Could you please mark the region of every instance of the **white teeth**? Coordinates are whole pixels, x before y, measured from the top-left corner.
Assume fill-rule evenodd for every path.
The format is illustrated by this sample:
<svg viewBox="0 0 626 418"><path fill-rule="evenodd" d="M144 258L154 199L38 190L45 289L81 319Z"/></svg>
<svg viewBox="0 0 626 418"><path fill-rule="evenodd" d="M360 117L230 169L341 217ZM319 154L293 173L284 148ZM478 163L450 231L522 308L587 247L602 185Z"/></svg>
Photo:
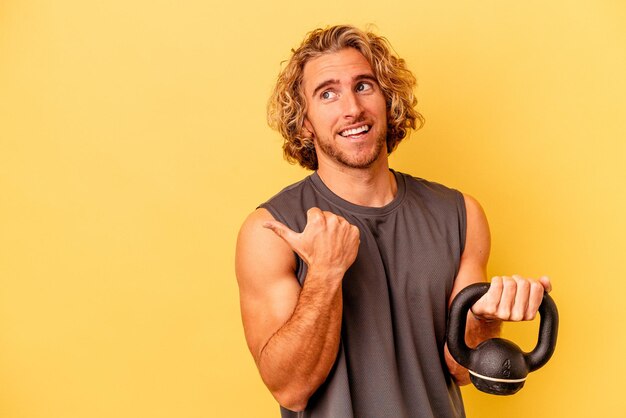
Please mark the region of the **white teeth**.
<svg viewBox="0 0 626 418"><path fill-rule="evenodd" d="M347 130L340 132L340 135L345 136L355 135L360 133L369 131L369 127L368 125L364 125L359 127Z"/></svg>

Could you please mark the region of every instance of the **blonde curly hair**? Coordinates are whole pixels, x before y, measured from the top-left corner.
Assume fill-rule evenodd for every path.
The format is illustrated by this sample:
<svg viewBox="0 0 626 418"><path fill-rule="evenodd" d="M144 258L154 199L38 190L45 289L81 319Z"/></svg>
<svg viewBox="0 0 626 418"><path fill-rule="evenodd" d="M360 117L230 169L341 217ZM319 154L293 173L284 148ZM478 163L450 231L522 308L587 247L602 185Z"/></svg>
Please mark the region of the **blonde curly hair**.
<svg viewBox="0 0 626 418"><path fill-rule="evenodd" d="M409 129L419 129L424 123L424 118L415 108L417 101L413 92L416 82L414 75L407 69L404 60L393 55L391 46L385 38L347 25L339 25L323 29L319 28L309 33L297 49L292 51L292 56L280 73L273 93L268 102L267 111L268 124L282 135L284 139L283 149L285 158L292 163L298 163L303 167L314 171L319 167L313 139L304 134L303 127L307 108L302 83L304 66L310 60L324 54L337 52L345 48L356 48L366 59L370 65L385 97L387 105L387 151L389 155L406 136Z"/></svg>

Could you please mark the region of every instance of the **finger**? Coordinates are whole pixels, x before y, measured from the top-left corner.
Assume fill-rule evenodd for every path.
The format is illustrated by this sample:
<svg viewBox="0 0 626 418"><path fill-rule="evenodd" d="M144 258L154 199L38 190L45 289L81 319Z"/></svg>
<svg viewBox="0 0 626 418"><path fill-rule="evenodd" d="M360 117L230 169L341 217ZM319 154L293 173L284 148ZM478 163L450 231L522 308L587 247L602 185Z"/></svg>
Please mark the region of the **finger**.
<svg viewBox="0 0 626 418"><path fill-rule="evenodd" d="M324 212L320 209L316 207L311 207L311 208L307 210L307 225L325 221L326 219Z"/></svg>
<svg viewBox="0 0 626 418"><path fill-rule="evenodd" d="M352 224L350 224L350 231L354 239L360 242L360 229L356 226Z"/></svg>
<svg viewBox="0 0 626 418"><path fill-rule="evenodd" d="M515 274L513 277L516 283L516 290L515 299L513 307L511 311L510 321L520 321L524 319L526 315L528 306L531 287L531 285L529 281Z"/></svg>
<svg viewBox="0 0 626 418"><path fill-rule="evenodd" d="M341 231L344 233L350 230L349 226L352 225L343 217L334 213L326 211L323 211L323 215L325 219L326 225L329 229L336 231Z"/></svg>
<svg viewBox="0 0 626 418"><path fill-rule="evenodd" d="M502 320L510 320L511 312L515 302L516 286L515 280L507 276L502 276L502 295L499 302L497 312L497 317Z"/></svg>
<svg viewBox="0 0 626 418"><path fill-rule="evenodd" d="M548 292L548 293L552 291L552 287L550 279L548 276L543 276L539 278L539 281L542 285L546 292Z"/></svg>
<svg viewBox="0 0 626 418"><path fill-rule="evenodd" d="M525 320L530 320L534 319L541 304L543 300L544 290L543 283L537 282L532 282L530 290L529 301L527 311L525 316Z"/></svg>
<svg viewBox="0 0 626 418"><path fill-rule="evenodd" d="M322 214L324 220L327 227L331 229L335 229L341 226L345 221L343 218L331 212L325 211L323 211Z"/></svg>
<svg viewBox="0 0 626 418"><path fill-rule="evenodd" d="M358 227L352 224L345 218L339 215L335 214L331 212L327 212L323 212L326 219L326 222L328 226L336 227L337 228L345 233L351 234L355 228L358 232Z"/></svg>
<svg viewBox="0 0 626 418"><path fill-rule="evenodd" d="M492 278L490 286L486 294L481 297L474 305L472 308L472 312L479 317L484 317L490 319L495 317L501 297L503 288L502 278L497 276Z"/></svg>
<svg viewBox="0 0 626 418"><path fill-rule="evenodd" d="M300 234L297 233L285 225L278 221L271 220L269 221L265 221L262 226L265 228L272 230L275 234L285 241L292 249L296 250L296 243L297 239Z"/></svg>
<svg viewBox="0 0 626 418"><path fill-rule="evenodd" d="M486 301L492 308L489 313L495 315L497 311L502 295L503 289L503 281L502 277L497 276L492 278L490 286L488 291L486 295Z"/></svg>

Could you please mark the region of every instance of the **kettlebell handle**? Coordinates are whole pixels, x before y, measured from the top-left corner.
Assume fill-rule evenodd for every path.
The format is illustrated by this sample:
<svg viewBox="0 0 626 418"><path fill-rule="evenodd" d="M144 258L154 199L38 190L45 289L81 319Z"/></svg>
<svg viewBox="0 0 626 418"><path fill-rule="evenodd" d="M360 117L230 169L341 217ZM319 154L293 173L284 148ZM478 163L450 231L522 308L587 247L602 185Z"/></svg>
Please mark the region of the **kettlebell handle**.
<svg viewBox="0 0 626 418"><path fill-rule="evenodd" d="M470 367L470 355L473 350L465 344L465 331L468 311L489 289L490 283L475 283L461 290L453 301L450 309L448 325L448 349L455 360L464 367ZM544 292L543 299L539 308L540 320L540 325L537 345L531 352L523 354L530 373L545 365L553 354L556 344L558 329L558 311L555 303L548 293Z"/></svg>

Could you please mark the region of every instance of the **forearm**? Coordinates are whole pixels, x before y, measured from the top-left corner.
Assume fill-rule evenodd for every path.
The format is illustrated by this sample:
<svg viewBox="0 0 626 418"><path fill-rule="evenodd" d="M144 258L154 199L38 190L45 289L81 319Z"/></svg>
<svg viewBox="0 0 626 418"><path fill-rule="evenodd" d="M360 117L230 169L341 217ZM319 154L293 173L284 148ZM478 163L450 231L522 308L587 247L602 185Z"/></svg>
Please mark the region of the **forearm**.
<svg viewBox="0 0 626 418"><path fill-rule="evenodd" d="M494 338L500 335L502 321L498 320L489 320L479 319L473 315L470 310L467 317L465 339L467 344L470 348L474 348L484 341L488 339ZM470 383L469 374L466 368L458 364L451 356L446 345L445 350L445 357L448 368L455 381L460 385L464 385Z"/></svg>
<svg viewBox="0 0 626 418"><path fill-rule="evenodd" d="M341 277L328 277L328 273L317 273L309 270L292 316L268 341L262 349L258 356L257 364L264 382L281 405L294 410L303 409L308 399L325 380L333 365L338 351L341 329L342 307Z"/></svg>

